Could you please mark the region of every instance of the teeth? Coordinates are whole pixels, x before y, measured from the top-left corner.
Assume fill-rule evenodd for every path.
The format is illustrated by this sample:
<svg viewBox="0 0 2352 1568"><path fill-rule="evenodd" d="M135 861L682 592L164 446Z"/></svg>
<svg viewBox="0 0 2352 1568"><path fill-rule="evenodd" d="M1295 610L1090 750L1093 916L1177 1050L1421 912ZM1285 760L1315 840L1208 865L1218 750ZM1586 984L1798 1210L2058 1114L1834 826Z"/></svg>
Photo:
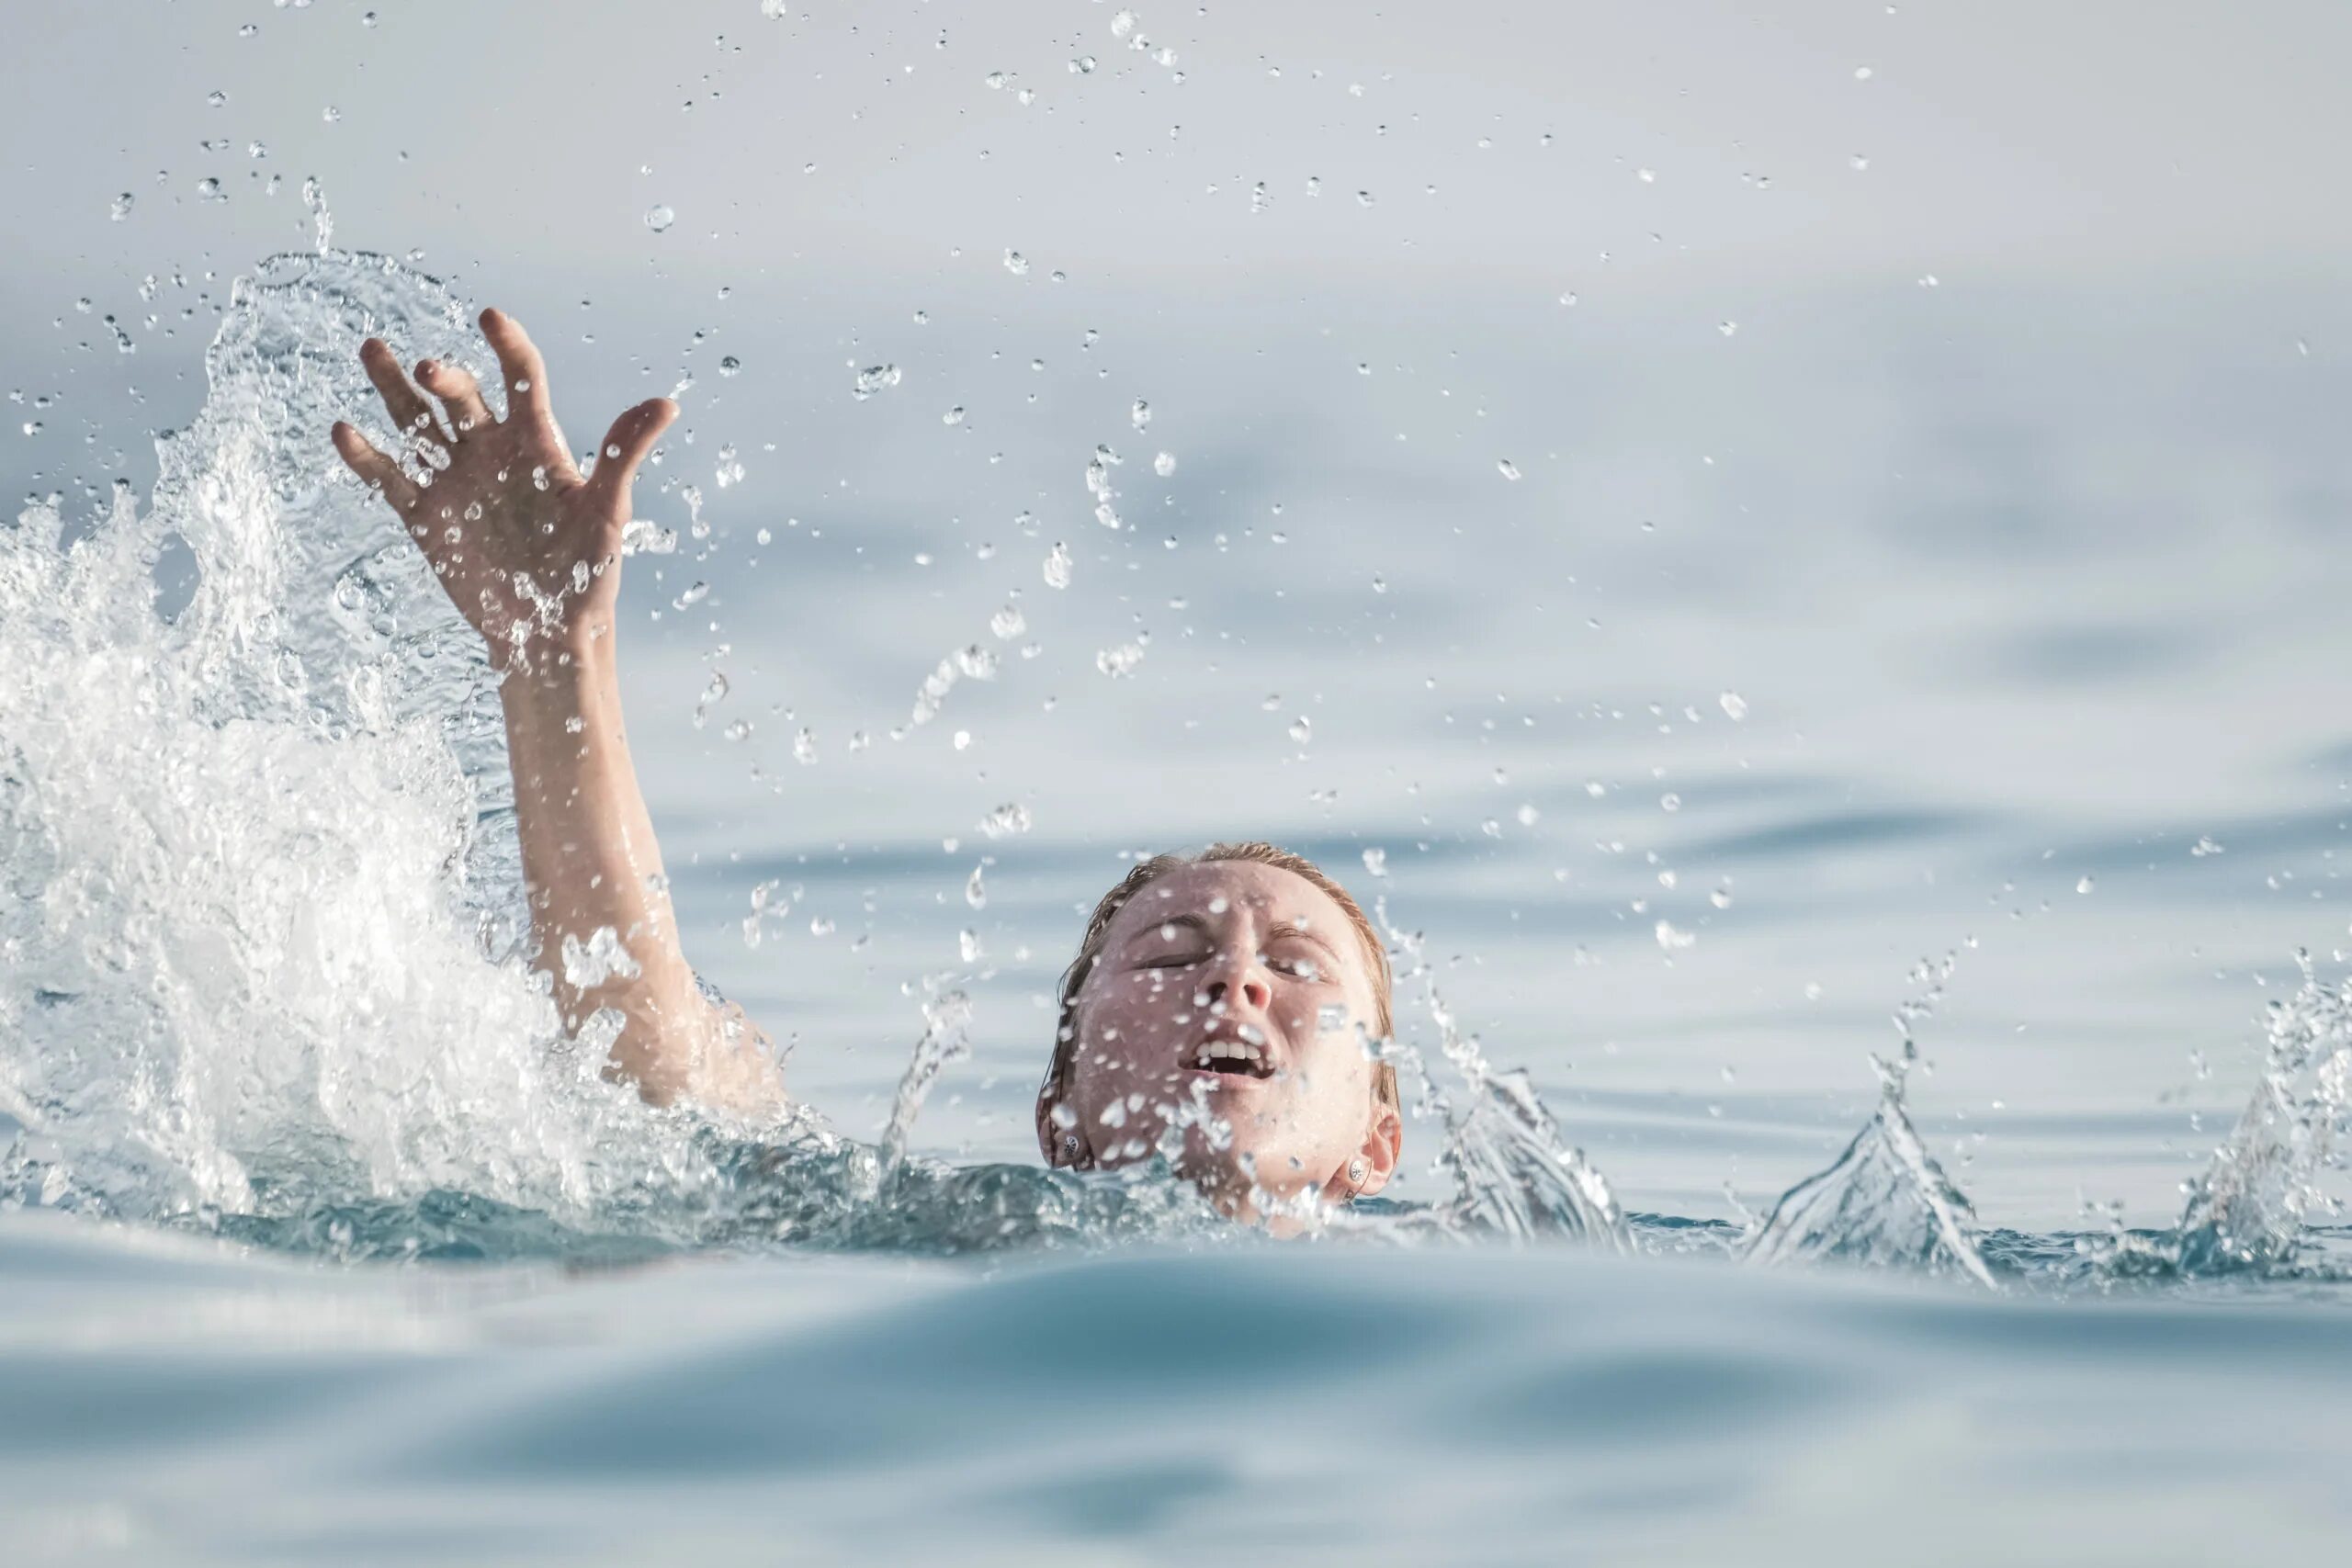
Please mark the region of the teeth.
<svg viewBox="0 0 2352 1568"><path fill-rule="evenodd" d="M1246 1042L1232 1040L1220 1040L1204 1044L1197 1059L1204 1064L1231 1061L1255 1063L1262 1060L1264 1054L1257 1045Z"/></svg>

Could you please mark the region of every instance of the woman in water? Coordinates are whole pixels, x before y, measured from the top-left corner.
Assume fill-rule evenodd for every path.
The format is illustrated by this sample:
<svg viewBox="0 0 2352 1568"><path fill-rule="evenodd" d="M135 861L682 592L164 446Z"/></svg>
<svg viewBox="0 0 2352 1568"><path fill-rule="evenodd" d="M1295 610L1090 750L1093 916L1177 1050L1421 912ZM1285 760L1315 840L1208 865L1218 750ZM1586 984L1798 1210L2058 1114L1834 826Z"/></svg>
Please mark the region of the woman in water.
<svg viewBox="0 0 2352 1568"><path fill-rule="evenodd" d="M495 656L537 954L569 1030L607 1008L620 1018L609 1067L656 1105L685 1100L742 1115L770 1115L786 1104L780 1066L766 1039L738 1009L706 999L680 948L657 842L629 756L619 704L614 613L633 478L678 410L668 399L650 399L618 416L585 473L575 465L553 415L544 363L518 322L492 309L480 321L505 378L507 417L494 419L472 374L446 361L419 361L413 384L383 341L368 339L359 355L399 434L401 462L340 422L332 436L344 463L390 503L458 608ZM1150 1157L1173 1133L1175 1168L1237 1219L1296 1218L1385 1187L1396 1166L1402 1126L1394 1070L1369 1048L1391 1032L1389 968L1383 947L1353 898L1306 859L1250 841L1140 862L1100 900L1061 986L1057 1043L1035 1110L1040 1149L1054 1167L1106 1170Z"/></svg>

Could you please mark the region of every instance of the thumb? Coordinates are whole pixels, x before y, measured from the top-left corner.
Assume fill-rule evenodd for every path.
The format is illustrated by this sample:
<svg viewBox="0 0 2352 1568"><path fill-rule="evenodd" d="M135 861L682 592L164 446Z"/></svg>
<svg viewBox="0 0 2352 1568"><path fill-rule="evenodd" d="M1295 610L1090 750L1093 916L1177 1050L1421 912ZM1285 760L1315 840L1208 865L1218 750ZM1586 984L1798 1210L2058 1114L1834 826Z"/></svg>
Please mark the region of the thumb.
<svg viewBox="0 0 2352 1568"><path fill-rule="evenodd" d="M599 448L585 486L601 504L616 512L625 509L636 471L651 450L657 438L677 418L679 407L668 398L654 398L626 411L614 422Z"/></svg>

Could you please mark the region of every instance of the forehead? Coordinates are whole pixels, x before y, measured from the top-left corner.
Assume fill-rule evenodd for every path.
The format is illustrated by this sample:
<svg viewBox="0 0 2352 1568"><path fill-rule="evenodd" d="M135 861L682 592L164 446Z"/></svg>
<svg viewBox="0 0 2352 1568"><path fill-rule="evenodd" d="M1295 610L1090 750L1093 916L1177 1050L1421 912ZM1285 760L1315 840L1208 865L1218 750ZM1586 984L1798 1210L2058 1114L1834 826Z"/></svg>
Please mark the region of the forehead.
<svg viewBox="0 0 2352 1568"><path fill-rule="evenodd" d="M1159 876L1137 892L1114 919L1109 934L1114 942L1179 914L1196 914L1215 921L1221 917L1211 906L1224 899L1226 919L1246 911L1260 927L1282 920L1302 924L1344 953L1351 924L1335 901L1320 888L1291 871L1253 862L1222 861L1190 864Z"/></svg>

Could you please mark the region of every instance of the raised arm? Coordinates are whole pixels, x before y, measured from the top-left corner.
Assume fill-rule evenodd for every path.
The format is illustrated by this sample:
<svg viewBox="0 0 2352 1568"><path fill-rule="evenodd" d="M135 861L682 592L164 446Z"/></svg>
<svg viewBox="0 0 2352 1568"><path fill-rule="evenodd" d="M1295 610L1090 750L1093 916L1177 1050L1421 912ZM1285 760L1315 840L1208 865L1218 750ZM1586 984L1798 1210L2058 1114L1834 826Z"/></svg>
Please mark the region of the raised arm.
<svg viewBox="0 0 2352 1568"><path fill-rule="evenodd" d="M471 374L447 362L420 361L413 386L381 340L364 343L360 359L401 434L405 464L376 449L348 423L337 423L332 436L342 460L390 503L461 614L484 637L498 666L524 869L538 954L569 1029L606 1007L623 1016L609 1067L657 1105L684 1098L751 1114L782 1104L781 1077L766 1042L737 1009L716 1010L700 995L681 949L657 841L630 761L619 701L614 612L633 476L678 410L666 399L649 400L617 417L584 476L574 464L553 417L543 362L517 322L492 309L480 321L506 379L507 418L493 419ZM418 386L440 401L455 436L444 435Z"/></svg>

